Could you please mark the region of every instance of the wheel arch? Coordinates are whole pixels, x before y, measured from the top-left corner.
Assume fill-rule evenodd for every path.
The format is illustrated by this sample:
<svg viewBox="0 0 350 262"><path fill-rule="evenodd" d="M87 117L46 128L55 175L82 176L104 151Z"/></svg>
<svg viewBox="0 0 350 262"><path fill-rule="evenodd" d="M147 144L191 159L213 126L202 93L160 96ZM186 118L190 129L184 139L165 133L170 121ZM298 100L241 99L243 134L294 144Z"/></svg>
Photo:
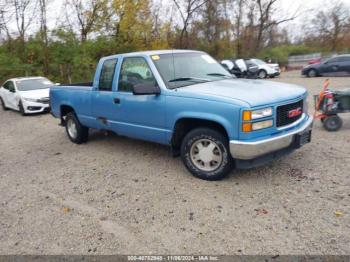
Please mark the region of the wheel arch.
<svg viewBox="0 0 350 262"><path fill-rule="evenodd" d="M192 117L184 117L177 119L174 126L171 141L171 146L176 150L180 148L182 140L186 135L187 133L196 128L204 127L211 128L217 130L221 133L228 139L229 139L229 134L228 129L224 124L219 121L211 119L207 119Z"/></svg>

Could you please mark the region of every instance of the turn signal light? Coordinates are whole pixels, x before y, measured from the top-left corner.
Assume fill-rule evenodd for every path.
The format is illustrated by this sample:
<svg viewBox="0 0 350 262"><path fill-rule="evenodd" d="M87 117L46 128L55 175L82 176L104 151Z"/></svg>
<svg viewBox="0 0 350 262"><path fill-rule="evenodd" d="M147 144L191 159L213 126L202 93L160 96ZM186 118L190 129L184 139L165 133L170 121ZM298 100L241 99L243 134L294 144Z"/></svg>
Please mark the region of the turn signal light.
<svg viewBox="0 0 350 262"><path fill-rule="evenodd" d="M245 132L251 132L252 130L252 124L250 123L243 123L242 127L242 131Z"/></svg>
<svg viewBox="0 0 350 262"><path fill-rule="evenodd" d="M252 111L243 111L243 121L248 121L252 120Z"/></svg>

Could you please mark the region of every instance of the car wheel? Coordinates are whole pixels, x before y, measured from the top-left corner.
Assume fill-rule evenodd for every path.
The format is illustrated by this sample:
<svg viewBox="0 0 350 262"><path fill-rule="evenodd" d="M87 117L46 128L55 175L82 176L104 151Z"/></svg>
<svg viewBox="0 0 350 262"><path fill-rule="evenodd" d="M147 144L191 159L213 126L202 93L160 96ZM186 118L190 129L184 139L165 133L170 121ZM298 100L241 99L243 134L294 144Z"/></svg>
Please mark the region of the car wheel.
<svg viewBox="0 0 350 262"><path fill-rule="evenodd" d="M7 111L8 109L5 104L5 103L1 97L0 100L3 110Z"/></svg>
<svg viewBox="0 0 350 262"><path fill-rule="evenodd" d="M65 125L67 134L69 138L73 143L80 144L87 142L89 133L89 129L88 128L83 126L79 121L76 116L75 113L71 112L72 113L68 113L65 119Z"/></svg>
<svg viewBox="0 0 350 262"><path fill-rule="evenodd" d="M181 150L181 158L187 169L196 177L206 180L219 180L228 175L234 166L234 161L231 156L229 149L229 143L227 138L219 132L215 130L207 128L198 128L189 132L182 141Z"/></svg>
<svg viewBox="0 0 350 262"><path fill-rule="evenodd" d="M264 70L260 70L258 74L258 78L263 79L265 79L267 76L267 72Z"/></svg>
<svg viewBox="0 0 350 262"><path fill-rule="evenodd" d="M323 125L326 130L332 132L337 131L341 128L343 123L342 119L338 116L336 115L332 115L334 116L331 116L324 118Z"/></svg>
<svg viewBox="0 0 350 262"><path fill-rule="evenodd" d="M316 77L317 75L317 71L314 69L312 69L308 71L307 76L310 77Z"/></svg>
<svg viewBox="0 0 350 262"><path fill-rule="evenodd" d="M23 106L22 101L20 101L18 106L19 108L19 110L22 116L26 116L26 113Z"/></svg>

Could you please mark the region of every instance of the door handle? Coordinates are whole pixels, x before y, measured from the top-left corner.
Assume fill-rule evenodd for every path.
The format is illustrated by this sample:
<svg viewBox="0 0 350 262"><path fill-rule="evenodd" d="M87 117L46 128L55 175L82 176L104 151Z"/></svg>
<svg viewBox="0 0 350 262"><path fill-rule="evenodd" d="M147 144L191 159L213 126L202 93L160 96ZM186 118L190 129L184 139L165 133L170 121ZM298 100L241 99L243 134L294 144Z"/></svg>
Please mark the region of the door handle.
<svg viewBox="0 0 350 262"><path fill-rule="evenodd" d="M114 98L114 103L116 104L120 104L120 98Z"/></svg>

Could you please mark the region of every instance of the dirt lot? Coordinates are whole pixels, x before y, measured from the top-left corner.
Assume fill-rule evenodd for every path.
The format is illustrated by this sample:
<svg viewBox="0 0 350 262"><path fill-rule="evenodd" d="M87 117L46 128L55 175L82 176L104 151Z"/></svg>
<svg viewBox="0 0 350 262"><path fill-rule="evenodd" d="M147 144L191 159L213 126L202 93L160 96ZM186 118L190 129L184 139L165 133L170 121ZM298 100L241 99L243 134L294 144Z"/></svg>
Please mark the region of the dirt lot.
<svg viewBox="0 0 350 262"><path fill-rule="evenodd" d="M80 146L72 144L67 138L64 129L58 126L58 121L49 115L22 117L18 112L0 111L0 254L226 254L350 254L350 118L344 115L344 127L337 133L328 133L316 121L312 143L288 156L263 167L245 171L235 171L227 179L217 182L207 182L194 178L186 171L179 158L172 158L167 147L96 132L92 134L89 143ZM306 86L312 95L318 93L325 78L306 79L300 77L298 72L285 73L278 81L300 84ZM331 78L333 88L340 89L350 86L350 78ZM312 111L312 100L310 96L310 111Z"/></svg>

